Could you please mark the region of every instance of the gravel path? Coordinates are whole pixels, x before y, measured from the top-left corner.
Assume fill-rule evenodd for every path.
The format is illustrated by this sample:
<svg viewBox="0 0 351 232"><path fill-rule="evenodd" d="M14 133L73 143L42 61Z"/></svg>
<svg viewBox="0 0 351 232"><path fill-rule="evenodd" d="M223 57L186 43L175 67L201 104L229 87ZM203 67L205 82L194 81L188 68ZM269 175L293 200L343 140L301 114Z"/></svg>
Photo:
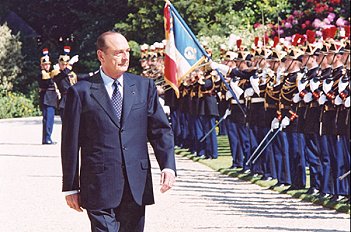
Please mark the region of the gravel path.
<svg viewBox="0 0 351 232"><path fill-rule="evenodd" d="M159 171L155 160L151 154L154 177L154 184L156 201L155 205L147 207L145 232L239 232L244 231L253 232L274 231L278 232L291 231L306 232L310 231L335 232L350 231L350 215L340 213L292 198L284 194L280 194L240 180L222 175L200 164L181 157L177 157L178 175L176 186L169 192L165 194L159 193ZM89 222L85 213L77 213L66 206L61 190L60 143L53 145L41 145L41 118L18 119L0 120L0 232L81 232L89 231ZM59 142L61 125L59 118L56 118L53 139Z"/></svg>

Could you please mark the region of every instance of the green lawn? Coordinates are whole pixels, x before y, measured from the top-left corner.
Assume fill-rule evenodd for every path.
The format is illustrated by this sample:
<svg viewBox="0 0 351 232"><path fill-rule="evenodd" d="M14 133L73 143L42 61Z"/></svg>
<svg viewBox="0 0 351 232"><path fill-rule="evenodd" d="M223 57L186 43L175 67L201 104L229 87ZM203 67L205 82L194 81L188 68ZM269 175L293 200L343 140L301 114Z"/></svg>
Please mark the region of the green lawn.
<svg viewBox="0 0 351 232"><path fill-rule="evenodd" d="M213 169L214 170L232 177L236 177L238 178L266 188L269 188L282 194L288 194L295 198L300 198L301 200L311 202L316 204L321 205L330 209L335 209L336 211L350 214L350 204L344 201L339 202L335 202L328 199L321 198L317 196L306 194L306 192L309 187L309 172L307 168L307 188L300 190L295 190L287 191L288 187L273 187L277 182L276 180L268 181L262 181L260 175L255 177L249 174L243 174L238 172L242 169L227 169L232 165L232 160L228 141L227 136L218 136L218 147L219 155L218 159L208 160L199 158L185 149L176 148L176 154L181 156L186 157L192 160L203 164Z"/></svg>

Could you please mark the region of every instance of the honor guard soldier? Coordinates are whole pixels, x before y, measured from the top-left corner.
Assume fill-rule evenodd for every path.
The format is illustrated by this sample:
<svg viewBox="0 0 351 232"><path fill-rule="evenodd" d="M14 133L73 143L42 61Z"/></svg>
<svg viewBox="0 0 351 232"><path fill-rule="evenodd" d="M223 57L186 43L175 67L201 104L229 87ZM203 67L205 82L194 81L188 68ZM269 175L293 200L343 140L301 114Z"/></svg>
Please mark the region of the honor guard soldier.
<svg viewBox="0 0 351 232"><path fill-rule="evenodd" d="M321 96L319 100L320 105L322 105L322 109L320 117L321 121L320 127L321 141L321 155L323 175L321 181L320 197L328 197L334 194L334 184L332 172L332 162L335 155L336 135L336 108L334 104L335 94L337 83L335 77L335 71L333 68L335 60L336 54L332 49L331 41L334 39L337 31L337 27L332 27L323 30L323 45L322 50L325 54L324 64L322 68L321 77L322 87L321 92Z"/></svg>
<svg viewBox="0 0 351 232"><path fill-rule="evenodd" d="M215 71L209 70L204 70L201 77L199 81L200 87L200 101L199 112L204 136L211 133L205 138L205 154L204 159L218 159L218 148L216 132L215 130L209 131L216 126L216 118L219 116L217 99L215 89L215 83L217 79L217 82L219 77Z"/></svg>
<svg viewBox="0 0 351 232"><path fill-rule="evenodd" d="M350 171L350 148L349 144L350 138L350 26L345 26L344 29L345 33L342 37L341 41L343 42L345 47L342 56L341 60L344 67L342 71L342 75L339 80L338 87L338 92L335 101L336 106L337 104L337 135L338 137L336 149L337 154L343 154L343 166L339 166L338 173L339 176L337 180L340 183L339 195L336 199L336 194L335 196L336 200L340 200L345 196L349 203L350 199L350 175L346 176L344 179L340 179L339 177Z"/></svg>
<svg viewBox="0 0 351 232"><path fill-rule="evenodd" d="M306 67L307 67L306 79L308 80L308 83L299 82L299 94L293 98L298 98L305 102L305 111L303 116L304 120L303 130L302 131L304 135L306 163L308 163L310 175L309 174L310 182L310 186L306 194L316 195L320 188L320 181L322 177L322 172L320 156L320 149L319 120L321 109L318 102L318 98L315 97L315 91L319 91L321 85L319 80L320 64L316 61L321 53L321 49L320 44L316 40L314 31L308 30L306 31L307 41L305 53L307 56L308 54ZM305 85L305 87L301 89L300 85ZM306 59L306 55L305 57L302 59Z"/></svg>
<svg viewBox="0 0 351 232"><path fill-rule="evenodd" d="M64 117L64 110L66 99L66 94L69 87L77 83L78 79L76 74L72 71L72 65L78 61L78 55L74 55L71 59L69 55L71 49L70 46L64 46L64 54L59 56L58 63L58 67L55 67L54 69L51 73L53 79L57 85L58 88L61 94L61 98L59 104L59 108L61 119Z"/></svg>
<svg viewBox="0 0 351 232"><path fill-rule="evenodd" d="M40 107L43 115L42 126L43 124L42 139L42 144L56 144L52 141L51 137L53 129L54 123L55 110L57 106L59 95L59 93L53 80L50 75L51 62L48 53L48 49L44 47L43 51L43 55L40 60L41 69L41 73L38 78L39 85Z"/></svg>
<svg viewBox="0 0 351 232"><path fill-rule="evenodd" d="M336 101L336 97L338 93L342 92L347 85L348 81L348 77L345 76L346 73L344 68L345 62L343 59L343 55L345 50L343 42L333 38L329 41L331 45L329 50L334 53L333 59L331 63L333 69L331 78L333 82L331 90L328 92L327 96L328 102L325 103L331 102L334 106L335 110L335 116L334 121L331 121L333 129L335 126L335 131L333 131L328 135L329 141L334 148L331 152L331 177L333 184L333 191L331 199L335 201L340 200L342 196L347 194L347 185L346 180L341 181L337 178L342 175L345 171L346 156L345 155L344 148L339 132L338 134L337 120L343 108L335 103L341 103Z"/></svg>
<svg viewBox="0 0 351 232"><path fill-rule="evenodd" d="M229 115L232 113L242 113L240 112L236 112L232 111L231 106L231 102L232 98L227 94L228 90L225 84L221 81L220 91L217 93L219 101L219 112L221 118L226 117L223 121L225 126L227 130L227 134L229 142L230 149L232 157L232 163L230 167L228 167L232 169L237 168L243 168L243 156L242 147L240 143L240 138L238 133L237 124L230 119ZM225 79L228 84L230 84L231 78L228 74L228 70L236 68L236 60L238 56L238 53L231 50L227 51L223 61L218 67L212 67L217 68L225 75ZM211 64L211 67L216 65ZM222 67L221 69L220 66L224 67L224 71Z"/></svg>
<svg viewBox="0 0 351 232"><path fill-rule="evenodd" d="M250 72L247 71L248 67L247 63L248 64L251 60L252 55L246 50L248 49L241 46L243 40L239 39L236 42L238 55L236 59L236 64L230 67L226 65L220 64L213 62L211 64L211 69L218 69L222 74L227 76L227 78L230 78L230 86L232 89L239 102L235 100L230 91L227 91L226 95L226 99L230 100L230 105L231 113L228 117L227 123L230 130L236 129L237 131L234 133L229 133L230 139L233 158L233 167L243 167L243 172L247 171L247 174L250 170L244 165L244 158L247 159L251 153L250 134L246 124L246 116L241 111L240 107L245 107L244 91L249 84ZM237 134L239 141L237 145L241 146L238 148L236 146L236 144L232 143L235 139L233 135ZM236 153L234 158L234 150L236 149L243 152Z"/></svg>

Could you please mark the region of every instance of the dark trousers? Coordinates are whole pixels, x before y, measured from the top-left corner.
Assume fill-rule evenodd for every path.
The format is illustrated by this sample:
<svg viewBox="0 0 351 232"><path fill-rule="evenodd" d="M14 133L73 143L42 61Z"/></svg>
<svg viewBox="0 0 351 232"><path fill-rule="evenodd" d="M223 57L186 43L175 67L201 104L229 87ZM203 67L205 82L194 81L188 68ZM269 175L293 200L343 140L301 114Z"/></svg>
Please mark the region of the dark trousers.
<svg viewBox="0 0 351 232"><path fill-rule="evenodd" d="M141 206L137 204L134 200L132 195L128 184L126 184L121 203L117 208L108 209L100 210L87 210L88 215L91 223L91 231L94 232L144 232L145 214L145 205Z"/></svg>
<svg viewBox="0 0 351 232"><path fill-rule="evenodd" d="M232 158L232 166L235 167L243 167L243 153L242 148L240 144L240 140L238 131L237 126L237 124L233 122L229 119L225 119L224 122L226 123L227 129L227 133L230 147Z"/></svg>
<svg viewBox="0 0 351 232"><path fill-rule="evenodd" d="M320 155L321 153L321 139L319 135L315 134L307 134L306 132L305 137L306 146L305 149L306 159L309 166L310 176L310 188L314 188L319 190L321 186L322 172L322 167Z"/></svg>
<svg viewBox="0 0 351 232"><path fill-rule="evenodd" d="M43 144L52 142L51 137L51 136L53 129L54 124L55 108L54 106L43 105L42 111L43 117L42 123L43 125L42 142Z"/></svg>

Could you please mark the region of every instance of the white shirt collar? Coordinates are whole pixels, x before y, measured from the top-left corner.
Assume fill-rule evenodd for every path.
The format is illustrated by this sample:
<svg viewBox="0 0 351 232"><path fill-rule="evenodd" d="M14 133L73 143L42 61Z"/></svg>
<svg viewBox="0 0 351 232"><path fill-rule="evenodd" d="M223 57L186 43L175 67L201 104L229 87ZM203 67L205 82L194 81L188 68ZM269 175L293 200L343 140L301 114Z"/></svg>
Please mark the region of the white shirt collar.
<svg viewBox="0 0 351 232"><path fill-rule="evenodd" d="M116 80L106 75L103 71L101 67L100 68L100 74L103 80L104 84L105 87L111 99L113 91L113 86L112 86L115 81ZM117 79L119 83L119 85L118 86L121 91L123 97L123 75Z"/></svg>

